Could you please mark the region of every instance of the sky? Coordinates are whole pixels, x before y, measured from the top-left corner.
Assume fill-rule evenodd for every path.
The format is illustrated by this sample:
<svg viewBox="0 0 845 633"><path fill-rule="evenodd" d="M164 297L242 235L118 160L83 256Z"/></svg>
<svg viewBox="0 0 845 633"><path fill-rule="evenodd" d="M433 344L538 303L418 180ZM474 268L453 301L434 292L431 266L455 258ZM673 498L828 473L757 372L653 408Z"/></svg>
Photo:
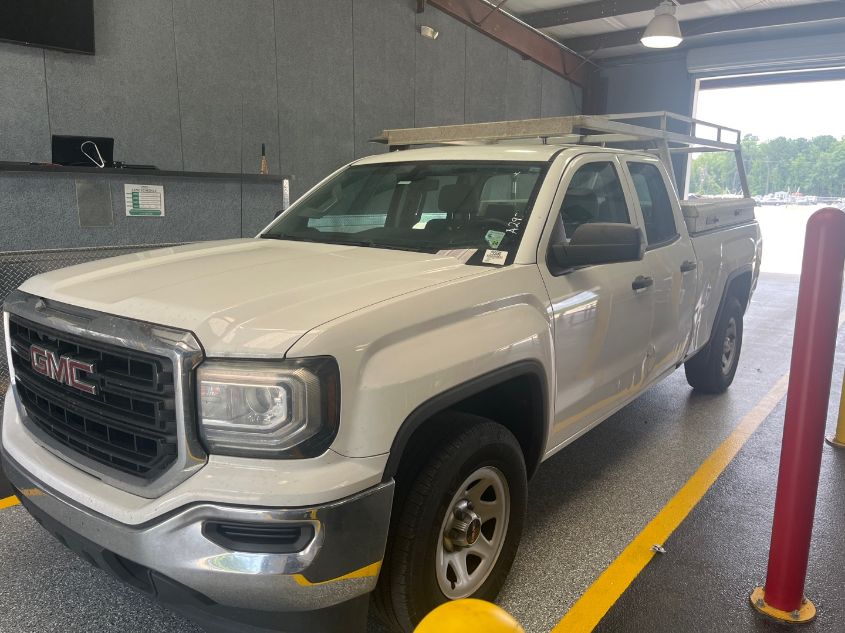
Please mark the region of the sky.
<svg viewBox="0 0 845 633"><path fill-rule="evenodd" d="M829 134L839 138L845 137L845 81L836 81L707 90L699 91L696 113L696 118L741 130L742 134L753 134L763 140L784 136L791 138L810 137Z"/></svg>

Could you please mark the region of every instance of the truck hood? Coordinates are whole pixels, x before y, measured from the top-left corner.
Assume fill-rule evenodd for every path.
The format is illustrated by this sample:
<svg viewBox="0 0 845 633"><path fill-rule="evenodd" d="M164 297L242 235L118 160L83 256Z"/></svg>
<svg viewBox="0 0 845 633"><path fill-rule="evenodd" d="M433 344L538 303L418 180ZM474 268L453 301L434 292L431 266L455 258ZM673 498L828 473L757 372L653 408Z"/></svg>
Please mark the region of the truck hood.
<svg viewBox="0 0 845 633"><path fill-rule="evenodd" d="M454 257L384 249L262 239L238 239L155 250L87 263L39 275L25 282L20 289L34 295L93 310L192 331L202 343L208 356L280 357L309 329L364 307L422 288L488 272L483 268L467 266Z"/></svg>

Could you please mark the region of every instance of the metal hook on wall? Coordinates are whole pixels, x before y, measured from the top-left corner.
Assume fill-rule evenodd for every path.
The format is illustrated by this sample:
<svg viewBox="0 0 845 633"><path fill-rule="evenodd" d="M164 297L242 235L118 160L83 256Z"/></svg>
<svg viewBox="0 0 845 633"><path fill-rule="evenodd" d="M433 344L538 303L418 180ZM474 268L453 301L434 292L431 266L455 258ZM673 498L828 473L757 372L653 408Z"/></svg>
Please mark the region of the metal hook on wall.
<svg viewBox="0 0 845 633"><path fill-rule="evenodd" d="M96 143L90 140L88 140L81 143L80 148L83 154L97 166L100 168L105 168L105 162ZM85 146L90 143L94 148L94 152L95 151L98 158L96 159L90 154L86 151Z"/></svg>

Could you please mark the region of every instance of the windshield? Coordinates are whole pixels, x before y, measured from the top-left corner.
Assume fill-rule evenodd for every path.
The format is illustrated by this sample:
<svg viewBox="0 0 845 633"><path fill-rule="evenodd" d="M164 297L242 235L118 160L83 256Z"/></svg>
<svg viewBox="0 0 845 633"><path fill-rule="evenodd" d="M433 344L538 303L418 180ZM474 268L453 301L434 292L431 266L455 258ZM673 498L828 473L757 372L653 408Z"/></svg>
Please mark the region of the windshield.
<svg viewBox="0 0 845 633"><path fill-rule="evenodd" d="M491 261L500 264L512 263L545 168L545 163L463 162L395 163L351 166L298 202L260 237L432 252L456 250L467 264ZM501 252L488 261L487 250L495 250Z"/></svg>

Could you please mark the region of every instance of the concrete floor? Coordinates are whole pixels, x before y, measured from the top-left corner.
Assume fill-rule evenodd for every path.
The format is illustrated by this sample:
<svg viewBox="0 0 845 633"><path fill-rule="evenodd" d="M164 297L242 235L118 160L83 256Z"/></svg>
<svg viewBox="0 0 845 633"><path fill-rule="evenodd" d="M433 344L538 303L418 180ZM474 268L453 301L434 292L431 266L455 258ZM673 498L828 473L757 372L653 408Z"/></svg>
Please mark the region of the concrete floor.
<svg viewBox="0 0 845 633"><path fill-rule="evenodd" d="M523 624L527 633L547 633L593 581L651 519L788 369L797 288L796 275L764 274L747 316L743 356L733 389L719 397L692 394L681 370L544 464L530 485L529 512L523 544L499 602ZM76 558L45 533L19 506L0 511L0 627L4 632L57 631L145 632L150 631L194 632L200 629ZM660 576L672 564L681 564L675 550L689 554L702 539L731 550L744 549L736 531L756 527L755 555L738 557L746 566L739 572L732 568L726 574L741 574L733 592L711 597L710 609L733 609L739 616L718 626L712 618L706 627L678 625L673 630L761 630L745 608L746 592L765 574L765 541L771 515L766 506L772 495L770 471L776 460L782 412L779 408L755 435L722 479L666 546L670 552L652 563L632 586L630 595L623 596L598 628L603 631L656 630L643 605L663 614L662 622L677 622L678 609L694 610L676 597L671 610L662 608L667 595L678 592L678 573ZM826 456L823 494L841 493L845 477L842 460ZM732 486L752 481L771 485L759 498L731 496ZM819 517L820 525L842 520L842 507L820 502L820 511L838 514ZM741 509L749 504L762 507L760 513L723 513L727 500ZM697 568L694 557L682 571L688 576L714 570ZM372 621L368 633L382 632L381 625ZM842 369L835 370L837 390ZM718 486L728 487L715 496Z"/></svg>
<svg viewBox="0 0 845 633"><path fill-rule="evenodd" d="M783 400L756 432L700 503L664 545L666 554L654 558L595 629L595 633L613 633L623 631L682 631L686 633L707 633L726 631L777 633L790 629L759 616L749 607L748 594L765 581L785 404ZM800 633L819 633L845 630L845 606L842 599L845 586L845 571L842 564L845 547L845 493L845 451L825 447L805 594L818 608L817 620L801 627ZM845 333L839 336L835 388L837 394L845 361ZM830 402L829 421L835 421L838 398Z"/></svg>

